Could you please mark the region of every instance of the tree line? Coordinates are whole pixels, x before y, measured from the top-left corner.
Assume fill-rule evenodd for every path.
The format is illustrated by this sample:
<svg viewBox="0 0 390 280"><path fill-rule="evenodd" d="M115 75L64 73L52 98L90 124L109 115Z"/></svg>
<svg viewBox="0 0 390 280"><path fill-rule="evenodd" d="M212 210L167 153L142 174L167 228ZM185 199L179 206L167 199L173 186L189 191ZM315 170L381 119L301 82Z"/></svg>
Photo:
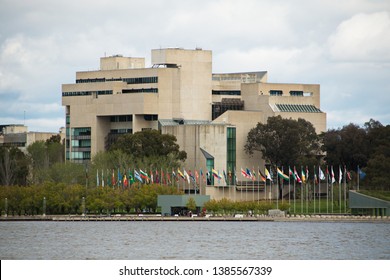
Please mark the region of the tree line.
<svg viewBox="0 0 390 280"><path fill-rule="evenodd" d="M140 188L96 188L96 175L103 170L125 170L142 167L155 170L175 170L182 165L188 155L178 147L175 136L162 134L158 130L138 132L121 136L115 144L107 151L96 154L88 165L65 162L65 146L58 135L46 141L39 141L30 145L25 153L15 147L0 146L0 203L4 210L6 197L9 209L15 212L38 213L45 196L47 211L53 213L80 212L81 198L85 197L85 208L93 212L110 211L117 208L126 211L149 208L153 211L156 206L156 193L164 193L165 189L152 185ZM245 149L249 157L260 151L266 162L276 166L316 166L320 165L345 166L349 170L355 170L359 167L367 175L359 186L366 189L390 190L390 127L372 119L362 126L350 124L338 129L331 129L318 135L311 123L304 120L283 119L279 116L269 118L266 124L259 123L248 134ZM143 193L145 200L149 199L150 203L125 203L122 198L112 199L119 196L135 195L135 192Z"/></svg>

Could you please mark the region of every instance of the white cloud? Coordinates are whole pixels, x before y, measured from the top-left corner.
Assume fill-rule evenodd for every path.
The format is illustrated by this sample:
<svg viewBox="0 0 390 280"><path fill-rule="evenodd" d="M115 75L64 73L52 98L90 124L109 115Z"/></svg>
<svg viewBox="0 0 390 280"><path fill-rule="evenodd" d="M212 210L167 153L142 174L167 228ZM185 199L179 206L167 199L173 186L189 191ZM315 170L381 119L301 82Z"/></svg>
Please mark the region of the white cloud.
<svg viewBox="0 0 390 280"><path fill-rule="evenodd" d="M330 36L328 41L331 57L336 60L347 61L365 61L390 62L390 19L389 12L385 11L370 14L362 13L355 15L349 19L342 22L337 28L336 32Z"/></svg>

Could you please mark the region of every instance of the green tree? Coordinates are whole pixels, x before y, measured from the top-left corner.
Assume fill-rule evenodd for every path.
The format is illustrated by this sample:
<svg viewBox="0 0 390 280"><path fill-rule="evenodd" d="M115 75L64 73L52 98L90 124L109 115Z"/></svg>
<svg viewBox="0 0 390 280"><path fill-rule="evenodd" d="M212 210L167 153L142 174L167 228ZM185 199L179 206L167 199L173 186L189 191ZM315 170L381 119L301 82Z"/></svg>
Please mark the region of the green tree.
<svg viewBox="0 0 390 280"><path fill-rule="evenodd" d="M195 212L197 207L196 204L195 199L193 197L189 197L186 204L187 209L193 212Z"/></svg>
<svg viewBox="0 0 390 280"><path fill-rule="evenodd" d="M111 146L111 151L120 150L131 156L134 162L139 165L144 163L151 164L160 165L164 162L165 167L177 167L180 161L184 161L187 156L185 151L180 151L180 147L176 142L177 140L175 136L168 134L163 134L156 130L147 130L134 133L135 134L126 134L118 138L117 142Z"/></svg>
<svg viewBox="0 0 390 280"><path fill-rule="evenodd" d="M319 143L319 137L316 133L312 124L304 119L292 120L294 119L284 119L278 116L268 118L267 124L258 123L256 127L250 130L247 137L247 142L245 146L245 150L250 156L256 151L261 152L263 158L273 165L284 166L288 166L304 164L306 159L318 155L320 146Z"/></svg>
<svg viewBox="0 0 390 280"><path fill-rule="evenodd" d="M323 146L322 148L326 155L325 159L327 164L335 166L340 165L344 165L353 170L357 170L357 166L364 167L367 165L368 158L369 144L366 130L352 123L345 126L341 129L331 129L321 135Z"/></svg>
<svg viewBox="0 0 390 280"><path fill-rule="evenodd" d="M27 180L29 163L28 159L22 151L15 147L0 147L0 185L4 185L8 186L13 185L27 185Z"/></svg>

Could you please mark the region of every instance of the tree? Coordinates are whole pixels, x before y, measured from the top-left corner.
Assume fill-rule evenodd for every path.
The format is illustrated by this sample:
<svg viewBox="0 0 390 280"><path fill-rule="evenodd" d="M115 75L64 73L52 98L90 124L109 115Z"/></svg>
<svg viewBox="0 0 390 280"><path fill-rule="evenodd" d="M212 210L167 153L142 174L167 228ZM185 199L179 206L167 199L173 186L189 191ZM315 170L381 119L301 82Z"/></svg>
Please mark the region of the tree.
<svg viewBox="0 0 390 280"><path fill-rule="evenodd" d="M261 151L263 159L267 160L271 165L286 166L304 164L307 158L314 157L319 154L319 138L312 124L304 119L292 120L294 119L284 119L278 116L268 118L267 124L258 123L256 127L250 130L247 137L247 142L245 146L245 150L250 156L256 151Z"/></svg>
<svg viewBox="0 0 390 280"><path fill-rule="evenodd" d="M8 186L17 184L22 185L26 185L27 183L28 167L29 163L28 159L22 151L15 147L0 147L0 184Z"/></svg>
<svg viewBox="0 0 390 280"><path fill-rule="evenodd" d="M326 132L321 135L323 146L322 148L326 155L325 159L327 164L335 166L340 165L344 165L353 170L357 170L357 166L364 167L367 165L368 157L368 140L366 130L352 123L345 126L341 129L333 129Z"/></svg>
<svg viewBox="0 0 390 280"><path fill-rule="evenodd" d="M145 163L149 166L152 164L162 166L162 163L166 167L176 167L179 165L179 161L183 161L187 158L186 151L180 151L180 147L176 142L177 140L175 136L168 134L163 134L156 130L147 130L134 133L135 134L126 134L118 138L117 142L113 144L110 150L112 151L116 150L120 150L131 156L134 162L138 164Z"/></svg>

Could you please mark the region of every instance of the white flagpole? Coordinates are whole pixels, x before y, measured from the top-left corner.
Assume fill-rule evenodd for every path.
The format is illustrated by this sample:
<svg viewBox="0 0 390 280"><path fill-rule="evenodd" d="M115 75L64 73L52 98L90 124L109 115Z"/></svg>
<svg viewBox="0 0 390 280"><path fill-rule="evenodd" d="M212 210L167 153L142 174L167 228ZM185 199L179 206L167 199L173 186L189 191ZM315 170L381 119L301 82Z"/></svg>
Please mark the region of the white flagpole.
<svg viewBox="0 0 390 280"><path fill-rule="evenodd" d="M291 205L291 191L290 176L290 165L288 169L289 180L288 191L289 205Z"/></svg>
<svg viewBox="0 0 390 280"><path fill-rule="evenodd" d="M316 196L315 198L316 190L316 178L317 178L315 165L313 166L314 170L313 168L314 175L313 186L313 198L314 204L313 213L316 213Z"/></svg>
<svg viewBox="0 0 390 280"><path fill-rule="evenodd" d="M294 168L294 181L293 185L294 195L294 215L296 212L296 185L295 170L295 165Z"/></svg>
<svg viewBox="0 0 390 280"><path fill-rule="evenodd" d="M258 201L258 205L260 201L260 178L261 176L259 172L260 170L258 165L258 182L257 180L258 184L257 191Z"/></svg>
<svg viewBox="0 0 390 280"><path fill-rule="evenodd" d="M344 212L347 213L347 205L346 207L347 199L347 192L346 187L347 187L346 183L346 179L347 175L346 166L344 166Z"/></svg>
<svg viewBox="0 0 390 280"><path fill-rule="evenodd" d="M326 182L327 188L326 186L327 196L327 213L329 213L329 204L328 206L329 202L329 182L328 184L329 178L329 173L328 166L325 168L327 168L326 175Z"/></svg>
<svg viewBox="0 0 390 280"><path fill-rule="evenodd" d="M339 178L339 213L341 214L342 209L340 208L342 208L341 205L341 189L342 185L341 182L342 182L341 180L342 173L340 165L339 166L339 175L341 178Z"/></svg>
<svg viewBox="0 0 390 280"><path fill-rule="evenodd" d="M277 183L277 196L276 194L277 202L276 200L277 204L276 202L276 208L279 209L278 205L279 195L279 177L277 171L276 173L277 177L276 175Z"/></svg>

